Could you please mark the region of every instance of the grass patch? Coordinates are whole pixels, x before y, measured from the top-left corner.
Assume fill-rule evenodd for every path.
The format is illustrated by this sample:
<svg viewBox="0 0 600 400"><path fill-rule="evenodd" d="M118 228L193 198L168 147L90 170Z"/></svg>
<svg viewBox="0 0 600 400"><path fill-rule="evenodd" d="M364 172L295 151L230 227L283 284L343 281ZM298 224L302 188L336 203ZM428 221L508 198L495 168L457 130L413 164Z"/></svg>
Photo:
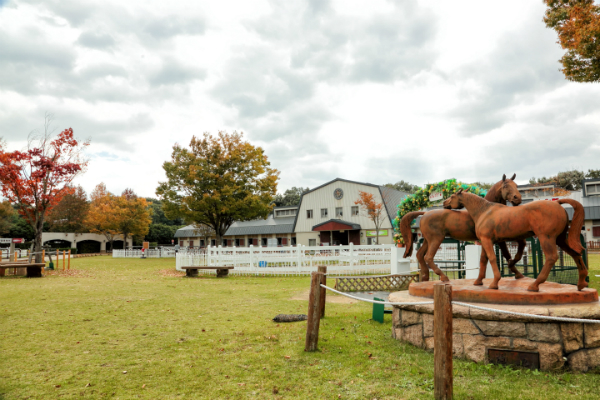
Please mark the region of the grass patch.
<svg viewBox="0 0 600 400"><path fill-rule="evenodd" d="M306 313L307 303L290 298L309 288L309 277L243 277L186 279L174 272L174 259L114 259L106 257L72 259L72 271L55 273L42 279L10 277L0 279L0 399L115 398L127 399L216 398L422 399L433 398L433 355L391 338L391 317L387 314L384 325L370 321L371 307L366 304L327 304L327 317L321 324L319 352L310 354L303 351L306 322L276 324L270 321L277 313ZM573 399L596 393L600 378L599 374L545 373L455 360L455 399L527 399L550 398ZM591 287L600 288L600 255L593 253L590 257Z"/></svg>

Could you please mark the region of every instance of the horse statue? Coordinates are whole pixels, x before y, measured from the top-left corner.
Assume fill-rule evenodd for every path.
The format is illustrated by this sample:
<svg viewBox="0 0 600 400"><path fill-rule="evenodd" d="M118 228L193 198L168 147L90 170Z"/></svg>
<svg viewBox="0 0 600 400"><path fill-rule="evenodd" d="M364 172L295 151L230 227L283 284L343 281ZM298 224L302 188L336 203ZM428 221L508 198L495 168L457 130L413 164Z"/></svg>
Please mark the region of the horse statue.
<svg viewBox="0 0 600 400"><path fill-rule="evenodd" d="M523 240L533 236L537 236L546 259L543 268L535 281L528 287L528 291L538 292L540 284L546 281L553 266L558 259L557 245L574 258L578 268L579 276L577 287L579 292L589 285L585 280L588 274L586 266L581 255L583 248L580 243L579 235L584 222L584 210L582 204L572 199L563 199L555 201L536 201L517 207L512 207L490 202L476 195L465 192L461 189L443 202L444 209L466 209L475 223L475 230L483 248L479 275L474 284L482 286L488 259L493 269L494 277L489 289L498 289L498 283L501 278L492 244L512 240ZM570 204L574 209L574 215L570 227L568 214L561 204Z"/></svg>
<svg viewBox="0 0 600 400"><path fill-rule="evenodd" d="M406 248L403 258L412 256L413 246L411 224L416 217L423 215L420 222L421 232L424 238L423 244L417 252L417 258L419 262L421 281L429 281L429 267L439 276L442 281L449 281L447 277L437 266L434 262L434 257L445 237L449 237L464 241L473 241L478 240L475 230L475 224L467 211L456 211L442 209L425 212L420 211L407 213L401 220L399 225L402 236L405 240ZM508 200L515 206L521 204L521 195L514 180L517 174L514 174L509 180L504 173L502 180L493 185L488 191L485 200L505 205ZM525 277L516 269L515 264L521 259L525 245L525 240L518 240L518 251L513 260L505 242L499 243L500 250L507 261L509 269L514 273L516 280Z"/></svg>

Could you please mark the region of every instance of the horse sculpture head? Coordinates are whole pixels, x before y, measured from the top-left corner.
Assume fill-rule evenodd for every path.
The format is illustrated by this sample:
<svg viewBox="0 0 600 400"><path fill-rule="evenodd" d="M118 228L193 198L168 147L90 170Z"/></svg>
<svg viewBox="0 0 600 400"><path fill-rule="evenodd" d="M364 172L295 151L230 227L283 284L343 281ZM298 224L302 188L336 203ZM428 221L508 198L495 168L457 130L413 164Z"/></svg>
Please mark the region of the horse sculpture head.
<svg viewBox="0 0 600 400"><path fill-rule="evenodd" d="M519 193L517 185L514 181L516 174L515 174L509 179L507 179L505 174L504 174L501 181L496 184L496 189L504 202L509 201L515 206L521 204L522 200L520 192Z"/></svg>
<svg viewBox="0 0 600 400"><path fill-rule="evenodd" d="M463 190L462 188L457 191L457 192L453 194L443 202L443 208L446 209L460 209L464 208L464 205L462 201L462 194Z"/></svg>

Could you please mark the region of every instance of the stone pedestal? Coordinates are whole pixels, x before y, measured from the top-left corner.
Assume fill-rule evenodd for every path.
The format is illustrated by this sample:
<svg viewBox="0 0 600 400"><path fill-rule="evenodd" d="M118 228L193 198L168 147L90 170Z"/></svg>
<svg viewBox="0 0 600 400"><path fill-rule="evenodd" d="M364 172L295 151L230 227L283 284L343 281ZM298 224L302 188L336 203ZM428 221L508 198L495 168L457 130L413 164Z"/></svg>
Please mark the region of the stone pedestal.
<svg viewBox="0 0 600 400"><path fill-rule="evenodd" d="M600 366L600 324L566 323L554 321L544 321L534 318L480 310L464 306L453 305L453 347L454 357L481 363L489 362L489 350L532 353L539 358L539 369L544 370L552 370L565 367L577 371L585 371ZM394 307L392 337L433 352L433 305L407 305ZM490 308L536 315L591 319L600 319L600 302L581 303L583 304L517 305L465 302ZM425 298L410 295L407 291L390 293L389 302L423 302Z"/></svg>

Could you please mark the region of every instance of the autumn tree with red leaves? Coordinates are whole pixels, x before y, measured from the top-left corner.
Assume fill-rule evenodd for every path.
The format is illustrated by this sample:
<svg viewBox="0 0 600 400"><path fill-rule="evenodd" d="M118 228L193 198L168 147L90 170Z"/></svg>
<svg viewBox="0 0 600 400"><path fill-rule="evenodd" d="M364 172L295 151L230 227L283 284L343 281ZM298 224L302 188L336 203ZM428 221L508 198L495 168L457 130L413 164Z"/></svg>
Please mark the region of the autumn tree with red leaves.
<svg viewBox="0 0 600 400"><path fill-rule="evenodd" d="M35 233L33 250L36 254L36 262L42 262L42 232L45 219L48 214L61 200L65 195L73 192L71 185L74 178L85 170L87 163L82 157L82 151L90 142L81 143L75 139L71 128L64 130L53 139L49 131L51 118L46 117L44 133L38 136L30 135L28 139L27 149L22 151L8 151L0 147L0 190L3 196L17 206L19 212L32 227Z"/></svg>
<svg viewBox="0 0 600 400"><path fill-rule="evenodd" d="M361 211L374 223L376 232L376 241L379 245L379 232L380 228L385 220L387 214L384 211L384 204L376 202L374 195L370 193L359 190L359 198L353 203L361 207Z"/></svg>

